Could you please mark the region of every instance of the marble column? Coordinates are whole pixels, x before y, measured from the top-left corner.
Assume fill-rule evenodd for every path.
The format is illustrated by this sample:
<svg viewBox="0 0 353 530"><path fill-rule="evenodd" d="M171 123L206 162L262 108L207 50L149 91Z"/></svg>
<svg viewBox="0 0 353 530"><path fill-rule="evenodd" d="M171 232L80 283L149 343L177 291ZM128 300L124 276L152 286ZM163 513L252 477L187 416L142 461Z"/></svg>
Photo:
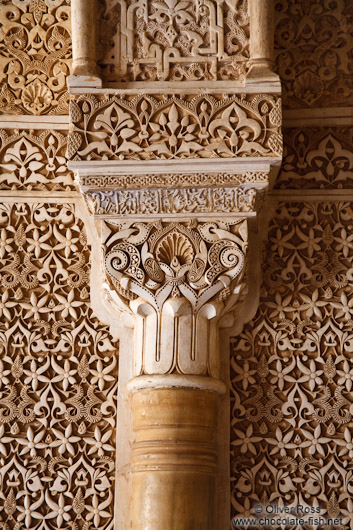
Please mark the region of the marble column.
<svg viewBox="0 0 353 530"><path fill-rule="evenodd" d="M72 42L73 64L73 75L68 78L68 85L71 87L102 87L102 82L98 74L96 51L97 51L97 33L96 29L97 21L97 11L96 0L72 0L71 4L72 16Z"/></svg>
<svg viewBox="0 0 353 530"><path fill-rule="evenodd" d="M248 79L261 82L265 79L269 78L273 79L276 75L274 72L274 4L273 0L249 0L250 16L250 55Z"/></svg>

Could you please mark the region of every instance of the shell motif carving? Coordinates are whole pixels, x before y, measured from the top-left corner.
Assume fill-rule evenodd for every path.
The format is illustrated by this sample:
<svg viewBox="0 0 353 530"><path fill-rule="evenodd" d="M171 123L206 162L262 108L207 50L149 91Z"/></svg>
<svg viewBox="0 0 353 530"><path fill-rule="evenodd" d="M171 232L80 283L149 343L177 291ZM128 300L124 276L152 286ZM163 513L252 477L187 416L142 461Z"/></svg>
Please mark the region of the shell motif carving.
<svg viewBox="0 0 353 530"><path fill-rule="evenodd" d="M196 312L209 300L213 299L229 288L234 280L239 281L245 269L245 255L247 247L247 226L244 220L230 222L219 222L199 223L195 221L180 223L157 222L153 223L126 223L115 226L106 220L106 225L110 230L110 234L105 243L107 250L105 257L106 269L115 286L122 296L132 299L139 296L152 304L155 308L160 309L168 297L186 297ZM116 243L120 239L124 239L124 242Z"/></svg>
<svg viewBox="0 0 353 530"><path fill-rule="evenodd" d="M52 0L48 1L40 0L25 1L21 0L3 0L0 5L0 75L2 82L0 86L0 112L7 114L24 114L39 115L43 114L58 115L68 113L68 94L66 86L66 77L70 74L71 64L71 28L70 19L71 13L70 0Z"/></svg>

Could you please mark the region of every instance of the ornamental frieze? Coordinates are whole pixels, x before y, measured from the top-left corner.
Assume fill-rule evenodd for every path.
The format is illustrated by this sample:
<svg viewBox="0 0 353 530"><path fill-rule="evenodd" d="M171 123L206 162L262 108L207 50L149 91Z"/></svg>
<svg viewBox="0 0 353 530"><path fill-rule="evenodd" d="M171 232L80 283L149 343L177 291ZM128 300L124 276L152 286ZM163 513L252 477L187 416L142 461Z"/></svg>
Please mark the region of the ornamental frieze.
<svg viewBox="0 0 353 530"><path fill-rule="evenodd" d="M259 183L263 184L268 182L268 173L259 171L260 172L248 172L236 174L224 172L225 173L201 173L203 172L193 173L182 172L176 173L149 173L137 174L98 175L80 176L80 181L82 189L119 189L133 189L157 187L161 188L173 186L181 187L196 186L221 186L225 185L234 186L246 183Z"/></svg>
<svg viewBox="0 0 353 530"><path fill-rule="evenodd" d="M219 187L217 188L195 188L173 189L126 190L112 191L90 191L85 193L86 199L97 216L103 215L176 214L225 213L252 212L256 207L259 199L256 188L233 188Z"/></svg>
<svg viewBox="0 0 353 530"><path fill-rule="evenodd" d="M71 131L69 137L68 158L75 161L124 160L156 160L194 158L280 157L282 152L281 121L281 101L279 97L265 94L236 96L214 95L185 96L169 95L142 96L121 94L120 96L81 96L70 102Z"/></svg>

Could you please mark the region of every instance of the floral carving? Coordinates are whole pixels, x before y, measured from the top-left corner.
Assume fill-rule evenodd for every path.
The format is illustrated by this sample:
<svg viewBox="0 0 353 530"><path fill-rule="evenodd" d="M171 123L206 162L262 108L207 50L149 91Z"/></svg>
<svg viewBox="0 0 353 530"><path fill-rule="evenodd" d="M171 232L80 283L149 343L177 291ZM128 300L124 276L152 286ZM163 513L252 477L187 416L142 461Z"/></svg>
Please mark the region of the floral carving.
<svg viewBox="0 0 353 530"><path fill-rule="evenodd" d="M352 460L350 456L353 425L352 373L353 323L353 308L351 292L353 249L351 239L353 211L351 202L296 203L279 203L269 234L260 306L256 316L238 337L231 340L232 460L232 500L233 514L242 514L256 504L320 506L325 517L342 517L342 528L349 528L352 505Z"/></svg>
<svg viewBox="0 0 353 530"><path fill-rule="evenodd" d="M326 0L302 1L278 0L275 5L277 23L275 32L277 69L281 79L284 95L284 106L290 108L306 107L337 106L346 106L352 103L353 93L353 46L352 42L353 30L353 12L350 0L336 0L332 2Z"/></svg>
<svg viewBox="0 0 353 530"><path fill-rule="evenodd" d="M73 126L69 138L68 157L74 160L118 160L125 159L142 160L192 158L263 156L280 157L282 152L280 99L270 95L219 97L209 95L183 98L175 96L125 96L99 99L93 96L88 97L82 96L70 104L70 115Z"/></svg>
<svg viewBox="0 0 353 530"><path fill-rule="evenodd" d="M322 189L345 188L351 188L353 184L352 176L353 166L353 140L351 127L329 129L325 128L286 129L285 134L286 140L284 150L284 158L280 174L277 180L276 187L282 189L289 189L318 188Z"/></svg>
<svg viewBox="0 0 353 530"><path fill-rule="evenodd" d="M110 229L105 241L105 266L108 274L117 290L123 298L134 299L140 296L159 311L168 297L185 297L197 312L206 302L219 296L231 294L230 284L234 280L239 281L245 269L245 255L247 247L247 223L242 219L232 221L202 222L196 221L167 223L159 221L149 223L105 221L106 227Z"/></svg>
<svg viewBox="0 0 353 530"><path fill-rule="evenodd" d="M15 0L11 1L5 0L0 4L0 77L1 81L0 90L0 112L9 114L67 114L68 108L68 95L66 85L66 78L70 72L71 65L70 0Z"/></svg>
<svg viewBox="0 0 353 530"><path fill-rule="evenodd" d="M180 1L176 0L155 1L127 0L121 2L102 0L101 33L100 37L102 58L101 63L103 75L106 81L124 82L133 81L199 81L244 79L249 55L249 21L247 0L226 1L220 4L212 0L206 3L193 0Z"/></svg>
<svg viewBox="0 0 353 530"><path fill-rule="evenodd" d="M0 345L0 526L4 529L69 527L85 530L90 526L101 529L113 528L113 496L117 376L117 345L110 336L106 327L95 318L89 305L89 252L82 223L76 219L73 204L10 203L5 201L0 206L1 257L0 262Z"/></svg>
<svg viewBox="0 0 353 530"><path fill-rule="evenodd" d="M0 189L40 191L44 190L53 191L63 191L74 190L73 178L71 172L67 169L65 156L67 145L67 136L55 131L28 131L0 130Z"/></svg>

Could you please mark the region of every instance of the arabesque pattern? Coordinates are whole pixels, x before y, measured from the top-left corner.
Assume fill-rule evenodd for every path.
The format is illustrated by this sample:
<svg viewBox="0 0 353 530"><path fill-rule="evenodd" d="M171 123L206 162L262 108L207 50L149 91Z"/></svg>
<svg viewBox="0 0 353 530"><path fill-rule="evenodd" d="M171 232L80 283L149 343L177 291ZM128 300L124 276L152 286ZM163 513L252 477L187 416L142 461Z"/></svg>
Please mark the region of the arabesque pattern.
<svg viewBox="0 0 353 530"><path fill-rule="evenodd" d="M51 530L69 527L73 529L111 529L113 525L115 436L117 383L117 345L110 336L106 326L102 325L93 314L89 302L89 251L82 222L76 219L74 204L9 203L4 201L0 206L0 335L0 525L3 530L26 528Z"/></svg>
<svg viewBox="0 0 353 530"><path fill-rule="evenodd" d="M217 2L213 0L202 2L198 0L164 0L160 1L122 0L102 0L102 16L100 25L102 56L101 64L104 80L113 82L146 81L204 81L244 79L249 57L249 21L247 0Z"/></svg>
<svg viewBox="0 0 353 530"><path fill-rule="evenodd" d="M276 0L275 5L276 21L275 40L277 69L280 76L283 90L284 104L285 108L312 107L324 107L347 106L353 104L353 7L350 0L314 0L310 1L288 0Z"/></svg>
<svg viewBox="0 0 353 530"><path fill-rule="evenodd" d="M0 112L7 114L20 114L41 115L45 114L58 115L68 113L68 94L66 84L66 77L70 74L71 60L70 0L3 0L0 5Z"/></svg>
<svg viewBox="0 0 353 530"><path fill-rule="evenodd" d="M282 152L281 119L281 99L275 96L263 94L254 96L233 96L229 97L205 95L179 97L175 95L151 96L129 96L109 97L81 96L70 102L70 118L73 125L69 137L68 158L75 160L121 160L125 159L142 160L192 158L224 158L254 156L280 157Z"/></svg>
<svg viewBox="0 0 353 530"><path fill-rule="evenodd" d="M285 139L284 156L280 173L275 186L280 189L337 189L353 187L353 131L351 127L336 127L331 129L325 128L285 129Z"/></svg>
<svg viewBox="0 0 353 530"><path fill-rule="evenodd" d="M295 202L279 204L269 232L267 252L264 262L264 278L260 306L256 316L245 328L241 335L231 340L232 462L232 503L233 515L251 512L252 505L262 504L318 506L325 517L342 517L342 528L353 528L353 466L352 462L353 404L352 392L353 378L353 302L351 285L353 279L352 204L347 202Z"/></svg>
<svg viewBox="0 0 353 530"><path fill-rule="evenodd" d="M6 130L0 130L0 189L38 191L66 191L75 190L72 173L68 170L66 162L67 135L57 131L44 130L30 131Z"/></svg>

